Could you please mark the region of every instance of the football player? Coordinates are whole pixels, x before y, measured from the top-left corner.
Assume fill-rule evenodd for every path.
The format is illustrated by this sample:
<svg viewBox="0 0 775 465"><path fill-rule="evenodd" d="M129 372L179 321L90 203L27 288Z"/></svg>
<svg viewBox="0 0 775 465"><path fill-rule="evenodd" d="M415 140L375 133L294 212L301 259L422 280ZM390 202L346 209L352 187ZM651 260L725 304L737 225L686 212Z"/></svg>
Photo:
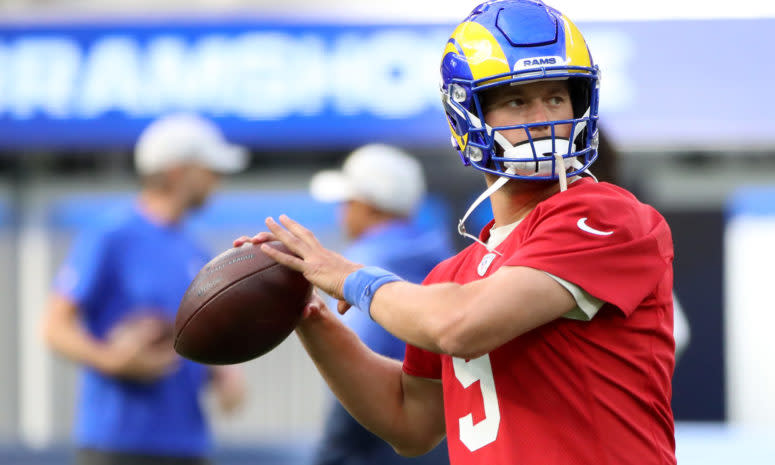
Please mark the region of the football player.
<svg viewBox="0 0 775 465"><path fill-rule="evenodd" d="M489 197L494 217L468 248L437 266L421 285L411 284L382 269L355 264L322 247L311 232L286 216L265 221L270 231L234 242L282 240L296 256L286 255L264 246L265 251L278 261L300 271L319 288L340 300L339 312L354 306L408 344L403 365L372 353L317 299L311 301L296 332L330 387L353 416L403 454L423 454L446 435L452 465L495 464L675 464L674 427L670 403L674 358L672 286L673 249L670 229L661 215L622 188L596 181L589 168L597 156L599 72L579 30L566 16L537 0L496 0L481 4L454 30L443 52L441 94L454 145L465 164L484 173L488 187L469 210ZM458 230L466 235L463 216Z"/></svg>

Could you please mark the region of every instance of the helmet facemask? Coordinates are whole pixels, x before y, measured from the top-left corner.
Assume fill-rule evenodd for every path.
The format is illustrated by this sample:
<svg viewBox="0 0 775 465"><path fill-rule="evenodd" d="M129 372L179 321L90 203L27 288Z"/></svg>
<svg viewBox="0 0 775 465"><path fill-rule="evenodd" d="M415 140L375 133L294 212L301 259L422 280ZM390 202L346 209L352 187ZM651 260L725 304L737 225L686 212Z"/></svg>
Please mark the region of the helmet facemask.
<svg viewBox="0 0 775 465"><path fill-rule="evenodd" d="M452 82L442 89L442 99L450 127L458 137L453 137L453 145L459 152L464 164L494 175L524 180L559 180L562 172L568 177L582 174L597 157L597 76L569 77L572 71L562 68L556 71L548 68L541 71L548 75L544 79L566 79L573 109L573 118L569 119L494 127L482 121L483 93L498 86L515 85L537 81L534 71L523 77L518 73L502 77L494 84L491 77L483 84L476 81L466 82ZM512 145L502 132L515 129L524 130L527 140ZM559 137L559 128L564 125L570 127L570 138ZM537 134L537 128L547 128L549 134ZM461 147L458 140L465 140L465 146ZM558 163L563 164L565 169L558 169Z"/></svg>

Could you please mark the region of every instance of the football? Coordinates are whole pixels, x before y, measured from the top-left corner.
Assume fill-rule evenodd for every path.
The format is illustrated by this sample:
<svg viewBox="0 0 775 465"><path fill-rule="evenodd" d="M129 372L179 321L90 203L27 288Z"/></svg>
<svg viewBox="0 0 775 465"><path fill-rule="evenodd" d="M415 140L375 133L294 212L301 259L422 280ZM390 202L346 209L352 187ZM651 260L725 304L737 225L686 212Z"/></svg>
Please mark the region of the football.
<svg viewBox="0 0 775 465"><path fill-rule="evenodd" d="M184 294L177 312L174 331L174 348L181 356L201 363L221 365L239 363L254 359L268 352L284 341L297 325L313 288L302 274L278 263L261 251L260 246L248 243L236 248L229 249L212 260L200 270ZM276 241L267 243L272 247L290 253L282 243Z"/></svg>

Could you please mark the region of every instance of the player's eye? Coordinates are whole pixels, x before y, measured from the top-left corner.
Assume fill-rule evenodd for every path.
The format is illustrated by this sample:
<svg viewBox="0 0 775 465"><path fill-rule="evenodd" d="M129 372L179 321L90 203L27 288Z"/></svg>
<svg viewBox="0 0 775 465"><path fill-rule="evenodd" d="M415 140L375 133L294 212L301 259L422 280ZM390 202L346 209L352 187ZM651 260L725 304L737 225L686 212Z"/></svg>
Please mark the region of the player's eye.
<svg viewBox="0 0 775 465"><path fill-rule="evenodd" d="M563 104L565 100L565 98L561 96L557 95L555 96L551 96L548 100L551 105L555 105L555 106Z"/></svg>

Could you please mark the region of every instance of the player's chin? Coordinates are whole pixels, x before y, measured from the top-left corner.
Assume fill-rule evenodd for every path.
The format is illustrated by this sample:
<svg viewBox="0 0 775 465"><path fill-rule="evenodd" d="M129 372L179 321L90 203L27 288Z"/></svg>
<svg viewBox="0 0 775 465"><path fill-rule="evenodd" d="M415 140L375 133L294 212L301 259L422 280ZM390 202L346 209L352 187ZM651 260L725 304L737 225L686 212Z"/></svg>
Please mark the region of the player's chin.
<svg viewBox="0 0 775 465"><path fill-rule="evenodd" d="M209 198L209 193L197 193L188 198L188 209L192 211L196 211L202 209L206 204Z"/></svg>

